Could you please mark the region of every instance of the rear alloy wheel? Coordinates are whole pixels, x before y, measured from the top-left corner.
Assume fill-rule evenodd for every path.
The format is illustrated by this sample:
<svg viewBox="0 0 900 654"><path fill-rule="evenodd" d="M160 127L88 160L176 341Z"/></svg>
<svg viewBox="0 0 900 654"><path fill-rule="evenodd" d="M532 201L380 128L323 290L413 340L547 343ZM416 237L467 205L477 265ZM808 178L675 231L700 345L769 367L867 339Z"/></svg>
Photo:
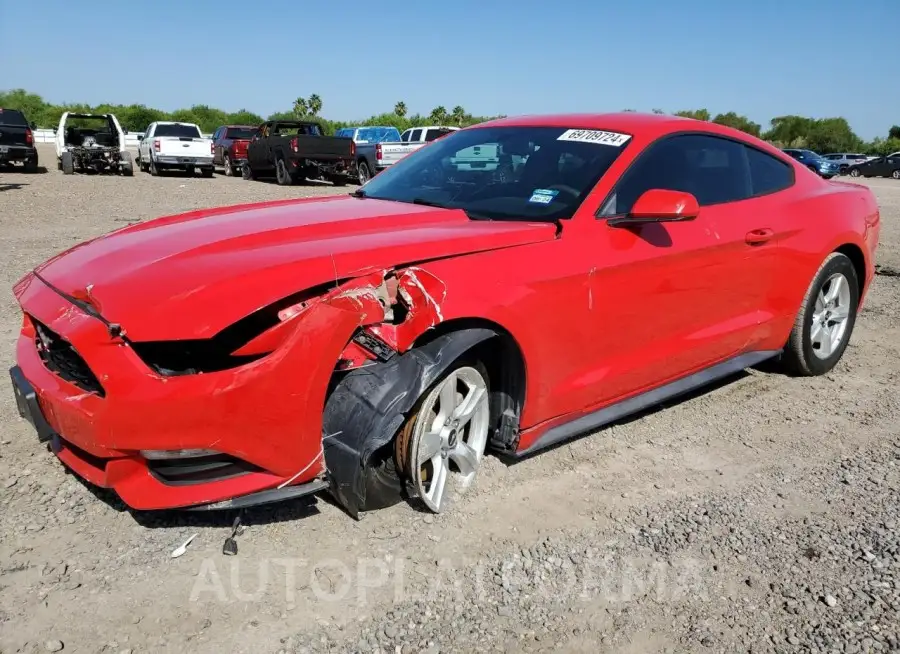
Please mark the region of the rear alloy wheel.
<svg viewBox="0 0 900 654"><path fill-rule="evenodd" d="M278 159L276 163L276 180L279 185L292 185L293 180L285 164L284 159Z"/></svg>
<svg viewBox="0 0 900 654"><path fill-rule="evenodd" d="M440 513L453 503L454 496L463 492L472 484L482 461L487 443L490 424L489 390L486 371L480 364L458 364L438 382L425 396L398 436L396 447L397 459L425 507L436 513Z"/></svg>
<svg viewBox="0 0 900 654"><path fill-rule="evenodd" d="M822 375L834 368L846 349L855 324L859 300L859 283L854 266L846 254L832 253L826 259L817 272L807 292L785 349L786 363L793 372L805 376Z"/></svg>
<svg viewBox="0 0 900 654"><path fill-rule="evenodd" d="M244 162L241 167L241 175L244 180L251 180L254 178L252 170L247 162Z"/></svg>
<svg viewBox="0 0 900 654"><path fill-rule="evenodd" d="M367 163L363 161L358 163L358 180L360 185L364 185L371 178L371 174Z"/></svg>
<svg viewBox="0 0 900 654"><path fill-rule="evenodd" d="M224 172L225 176L234 176L234 169L231 161L229 156L225 155L223 163L224 167Z"/></svg>
<svg viewBox="0 0 900 654"><path fill-rule="evenodd" d="M900 180L900 169L892 171L891 176L892 178L896 180Z"/></svg>
<svg viewBox="0 0 900 654"><path fill-rule="evenodd" d="M856 178L856 177L860 177L861 174L859 169L858 168L854 168L849 171L850 176Z"/></svg>

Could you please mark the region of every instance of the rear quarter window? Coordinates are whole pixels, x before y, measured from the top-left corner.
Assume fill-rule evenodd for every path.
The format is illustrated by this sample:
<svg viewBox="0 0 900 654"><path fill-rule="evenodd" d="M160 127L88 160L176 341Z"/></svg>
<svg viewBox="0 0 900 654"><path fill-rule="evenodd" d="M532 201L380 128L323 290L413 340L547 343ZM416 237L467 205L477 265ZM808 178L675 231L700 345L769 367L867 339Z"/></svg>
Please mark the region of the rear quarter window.
<svg viewBox="0 0 900 654"><path fill-rule="evenodd" d="M745 146L749 165L753 195L758 196L773 193L790 187L794 181L794 172L790 165L753 147Z"/></svg>

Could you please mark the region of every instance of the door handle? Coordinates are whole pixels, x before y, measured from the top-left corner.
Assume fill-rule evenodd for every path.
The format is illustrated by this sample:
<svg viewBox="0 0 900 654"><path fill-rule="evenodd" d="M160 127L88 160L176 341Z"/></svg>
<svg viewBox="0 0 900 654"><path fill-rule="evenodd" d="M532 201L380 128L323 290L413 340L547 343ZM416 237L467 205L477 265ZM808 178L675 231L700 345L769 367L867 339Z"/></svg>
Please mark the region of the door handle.
<svg viewBox="0 0 900 654"><path fill-rule="evenodd" d="M771 240L774 236L774 230L767 228L763 228L759 229L756 229L749 232L745 235L745 242L750 245L759 245L764 244Z"/></svg>

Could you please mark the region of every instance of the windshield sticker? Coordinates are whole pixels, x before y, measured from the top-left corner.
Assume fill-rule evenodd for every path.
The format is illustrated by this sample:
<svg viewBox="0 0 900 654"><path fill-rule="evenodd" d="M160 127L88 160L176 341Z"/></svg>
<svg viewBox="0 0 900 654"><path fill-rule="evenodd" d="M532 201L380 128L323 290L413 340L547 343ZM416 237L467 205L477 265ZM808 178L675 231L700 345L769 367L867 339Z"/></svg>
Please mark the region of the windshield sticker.
<svg viewBox="0 0 900 654"><path fill-rule="evenodd" d="M575 129L569 129L556 139L562 141L569 141L593 143L618 147L623 146L631 137L631 135L606 131Z"/></svg>
<svg viewBox="0 0 900 654"><path fill-rule="evenodd" d="M557 190L545 189L535 189L529 200L530 203L546 204L550 204L559 193Z"/></svg>

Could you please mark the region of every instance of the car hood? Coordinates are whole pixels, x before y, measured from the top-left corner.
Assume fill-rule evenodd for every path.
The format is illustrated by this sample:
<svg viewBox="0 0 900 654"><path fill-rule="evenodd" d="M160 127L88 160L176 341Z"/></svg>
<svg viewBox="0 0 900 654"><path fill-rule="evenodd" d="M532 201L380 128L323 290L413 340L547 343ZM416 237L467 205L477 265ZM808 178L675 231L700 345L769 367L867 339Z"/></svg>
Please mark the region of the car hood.
<svg viewBox="0 0 900 654"><path fill-rule="evenodd" d="M555 225L544 223L471 221L463 211L345 196L336 197L281 201L219 208L166 217L127 227L73 247L34 269L41 279L63 293L81 299L86 299L108 321L120 324L133 341L208 338L250 313L288 296L332 280L344 280L379 269L554 239Z"/></svg>

